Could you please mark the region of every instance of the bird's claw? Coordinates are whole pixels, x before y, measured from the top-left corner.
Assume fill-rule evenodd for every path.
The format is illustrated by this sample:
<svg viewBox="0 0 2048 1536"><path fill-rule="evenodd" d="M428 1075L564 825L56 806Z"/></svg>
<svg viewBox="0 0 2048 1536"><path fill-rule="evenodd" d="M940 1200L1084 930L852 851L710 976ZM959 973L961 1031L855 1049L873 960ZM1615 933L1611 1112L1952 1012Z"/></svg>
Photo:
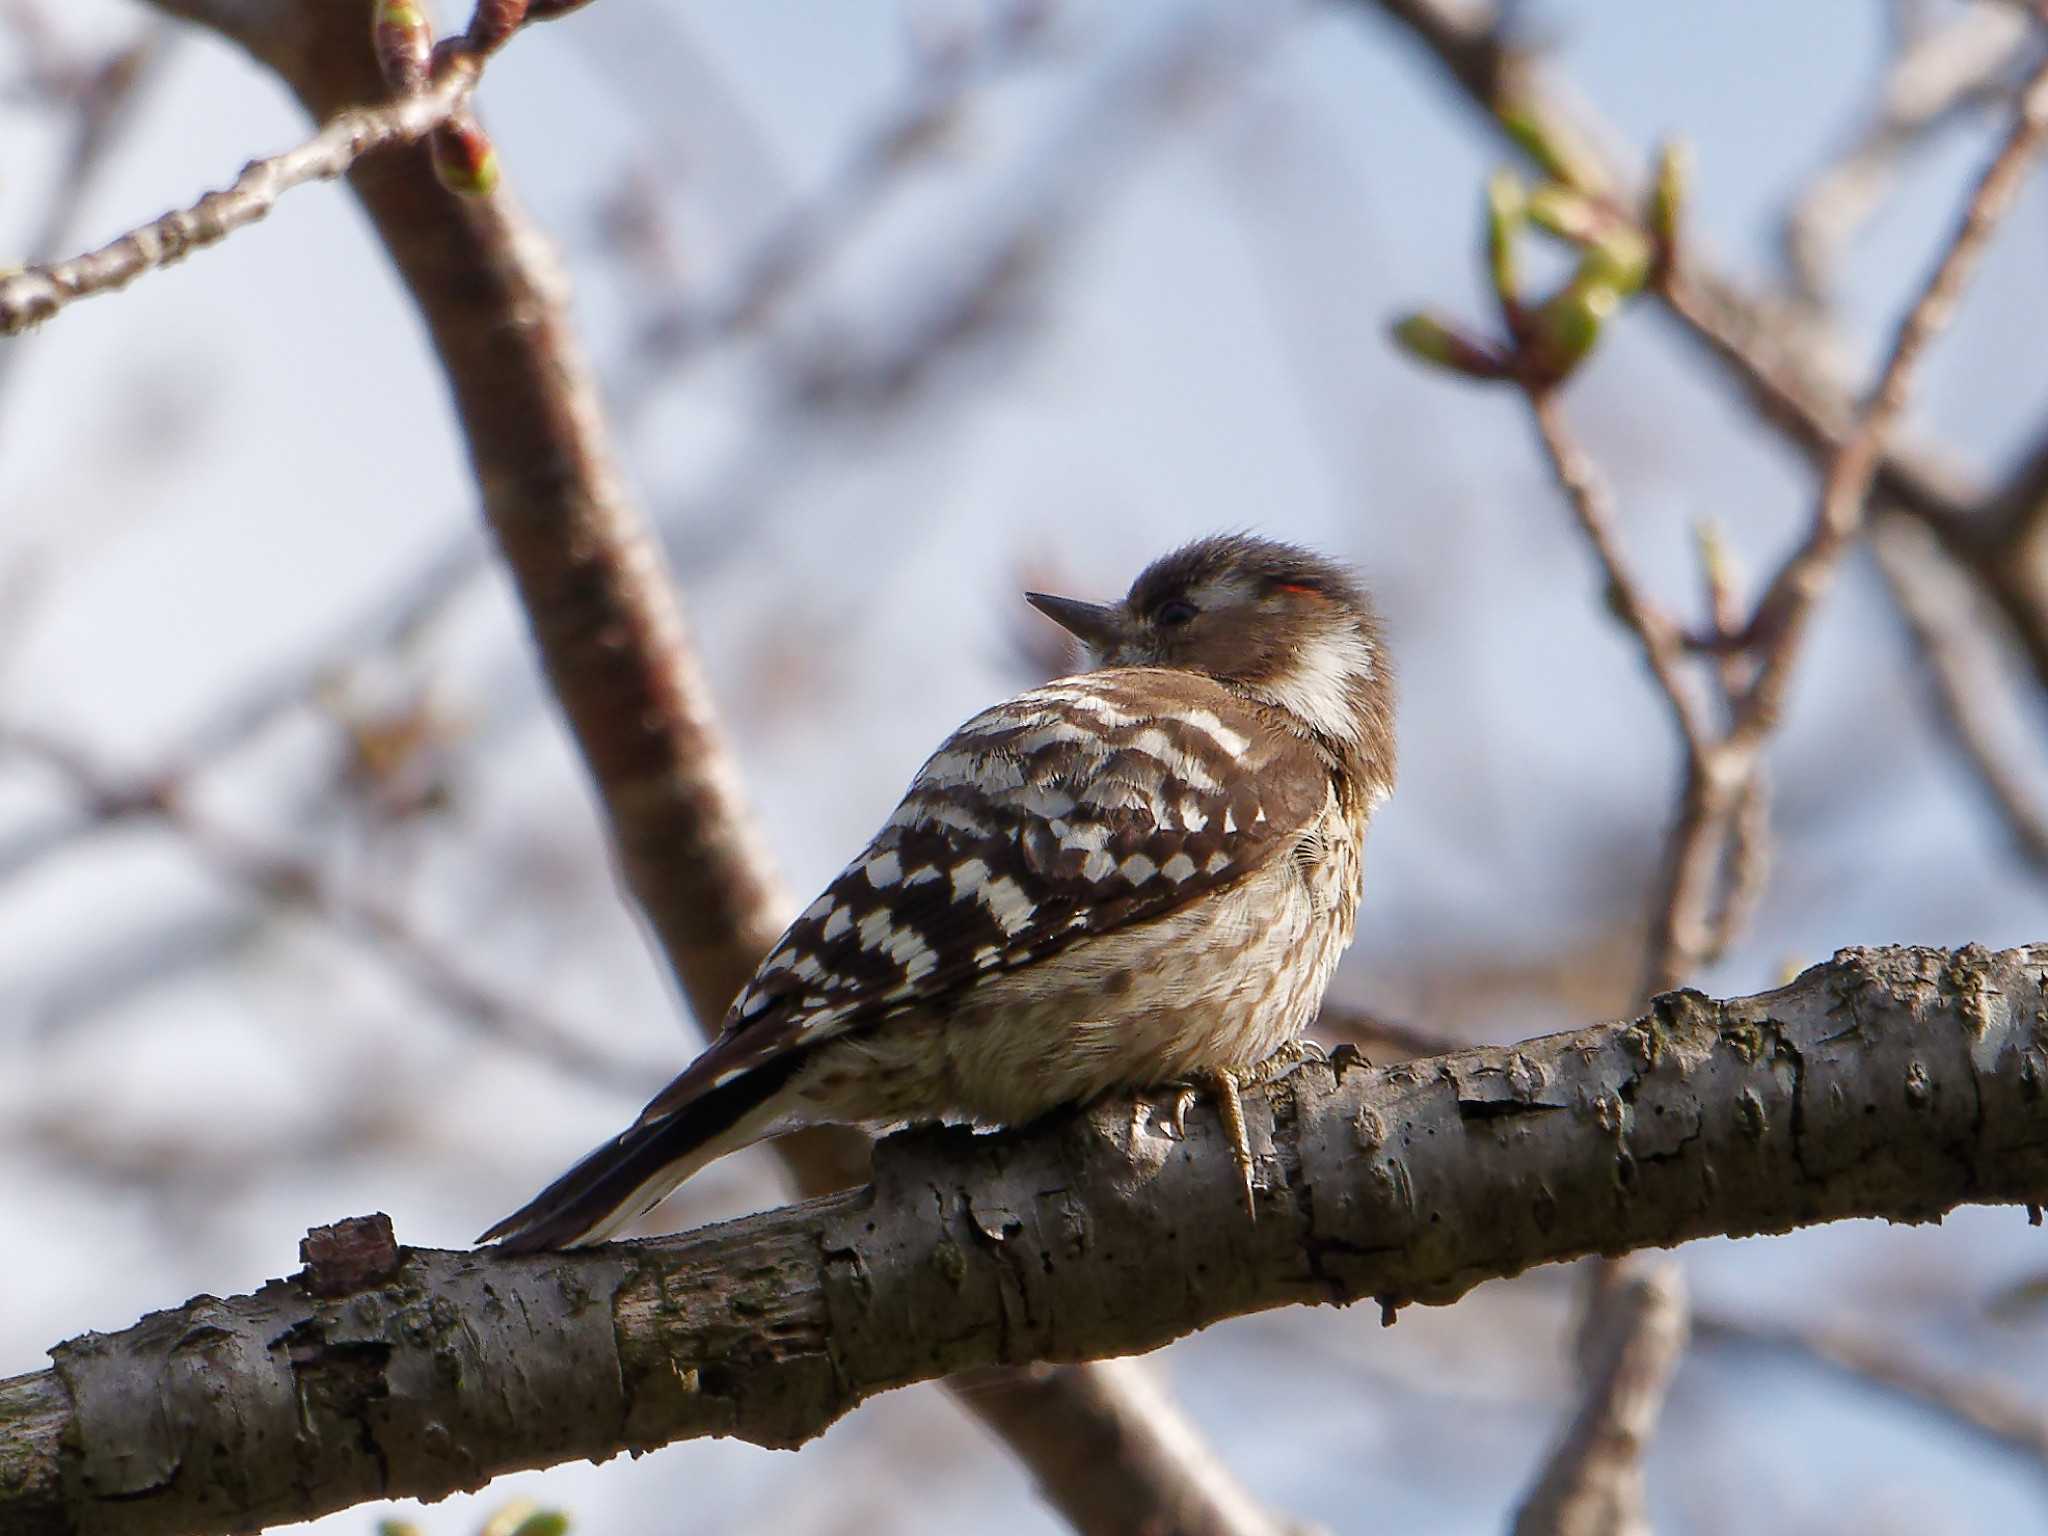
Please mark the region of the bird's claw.
<svg viewBox="0 0 2048 1536"><path fill-rule="evenodd" d="M1284 1044L1262 1061L1246 1069L1219 1068L1199 1074L1193 1082L1169 1085L1173 1091L1170 1106L1159 1123L1164 1134L1177 1141L1186 1139L1185 1115L1204 1090L1215 1099L1232 1159L1242 1178L1247 1214L1257 1221L1255 1166L1242 1101L1242 1088L1275 1083L1307 1063L1325 1063L1329 1057L1321 1046L1310 1040L1293 1040Z"/></svg>
<svg viewBox="0 0 2048 1536"><path fill-rule="evenodd" d="M1198 1097L1198 1090L1193 1086L1184 1084L1177 1087L1163 1123L1163 1128L1171 1139L1181 1141L1186 1139L1185 1117Z"/></svg>

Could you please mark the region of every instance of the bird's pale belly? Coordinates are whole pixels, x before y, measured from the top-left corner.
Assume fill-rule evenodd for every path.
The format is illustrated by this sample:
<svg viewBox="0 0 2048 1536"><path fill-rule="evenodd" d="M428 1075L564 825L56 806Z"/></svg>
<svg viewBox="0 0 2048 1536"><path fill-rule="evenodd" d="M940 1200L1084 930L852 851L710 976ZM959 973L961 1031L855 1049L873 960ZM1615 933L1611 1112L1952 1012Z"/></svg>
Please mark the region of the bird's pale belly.
<svg viewBox="0 0 2048 1536"><path fill-rule="evenodd" d="M965 1000L898 1013L870 1031L823 1045L794 1085L818 1112L833 1118L878 1122L947 1117L993 1124L1020 1124L1062 1105L1085 1102L1111 1090L1144 1087L1262 1061L1312 1023L1335 965L1351 940L1358 893L1358 844L1352 836L1330 835L1312 863L1279 859L1245 883L1150 923L1074 944L1050 957L982 981Z"/></svg>

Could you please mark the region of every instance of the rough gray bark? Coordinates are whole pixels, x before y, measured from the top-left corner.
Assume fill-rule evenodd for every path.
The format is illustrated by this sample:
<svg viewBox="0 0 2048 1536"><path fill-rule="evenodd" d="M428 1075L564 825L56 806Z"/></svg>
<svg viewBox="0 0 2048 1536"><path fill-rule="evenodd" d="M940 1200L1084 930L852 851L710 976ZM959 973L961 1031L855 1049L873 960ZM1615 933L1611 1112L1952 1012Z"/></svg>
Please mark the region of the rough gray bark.
<svg viewBox="0 0 2048 1536"><path fill-rule="evenodd" d="M397 1274L355 1294L322 1300L292 1279L225 1301L203 1297L118 1335L88 1335L53 1350L56 1369L0 1383L0 1527L15 1536L218 1532L307 1517L373 1498L470 1489L505 1471L713 1434L794 1447L874 1392L995 1363L1085 1359L1147 1349L1231 1315L1302 1302L1448 1303L1478 1283L1548 1261L1859 1216L1931 1221L1959 1203L2048 1201L2048 944L1996 954L1977 948L1846 951L1777 992L1720 1004L1690 991L1661 998L1644 1019L1379 1069L1342 1057L1248 1101L1263 1190L1253 1223L1212 1115L1199 1114L1182 1144L1125 1104L996 1137L930 1130L883 1144L873 1187L656 1242L510 1261L486 1252L403 1251Z"/></svg>

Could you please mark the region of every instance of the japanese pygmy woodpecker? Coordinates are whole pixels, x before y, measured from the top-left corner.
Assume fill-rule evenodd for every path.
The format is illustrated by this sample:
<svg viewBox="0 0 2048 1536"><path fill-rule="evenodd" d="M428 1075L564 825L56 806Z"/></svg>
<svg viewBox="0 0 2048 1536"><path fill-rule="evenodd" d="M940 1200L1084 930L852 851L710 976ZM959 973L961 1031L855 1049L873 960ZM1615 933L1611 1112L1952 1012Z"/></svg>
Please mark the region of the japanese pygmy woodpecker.
<svg viewBox="0 0 2048 1536"><path fill-rule="evenodd" d="M710 1160L758 1140L824 1121L872 1126L943 1120L1012 1125L1116 1091L1201 1083L1217 1091L1249 1190L1250 1166L1235 1089L1295 1059L1355 923L1365 826L1395 779L1392 684L1377 618L1365 594L1339 565L1297 548L1244 535L1201 540L1150 565L1121 602L1100 605L1031 593L1029 601L1080 639L1092 669L1033 689L977 714L940 745L874 839L786 930L733 1004L715 1041L626 1128L484 1236L515 1252L598 1242L643 1213Z"/></svg>

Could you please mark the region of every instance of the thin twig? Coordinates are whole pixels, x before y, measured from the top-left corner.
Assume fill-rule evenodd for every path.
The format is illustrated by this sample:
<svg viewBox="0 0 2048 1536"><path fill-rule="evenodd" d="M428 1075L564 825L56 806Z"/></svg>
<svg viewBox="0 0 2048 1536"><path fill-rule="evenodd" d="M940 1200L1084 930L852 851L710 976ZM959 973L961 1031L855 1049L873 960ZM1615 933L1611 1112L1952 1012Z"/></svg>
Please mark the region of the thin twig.
<svg viewBox="0 0 2048 1536"><path fill-rule="evenodd" d="M1644 966L1644 996L1664 991L1679 983L1710 944L1729 819L1746 789L1731 773L1732 762L1713 735L1702 702L1681 674L1685 657L1681 628L1653 601L1631 571L1615 534L1611 494L1594 464L1567 430L1552 389L1528 392L1538 432L1554 474L1602 568L1610 608L1638 642L1655 683L1672 713L1683 755L1683 780L1674 827L1651 906L1652 919Z"/></svg>
<svg viewBox="0 0 2048 1536"><path fill-rule="evenodd" d="M1666 850L1646 977L1652 992L1675 986L1733 935L1727 915L1736 899L1751 903L1763 810L1752 787L1764 744L1777 726L1807 624L1865 518L1866 505L1889 435L1904 409L1920 358L1947 323L1991 234L2011 204L2024 170L2048 137L2048 66L2043 67L2025 89L2012 129L1974 188L1934 271L1904 318L1868 402L1832 457L1808 535L1765 589L1743 634L1744 645L1756 656L1756 675L1734 701L1727 734L1713 739L1678 677L1676 627L1660 614L1632 581L1614 545L1602 484L1564 430L1547 392L1532 393L1537 422L1553 466L1608 574L1613 608L1637 637L1678 722L1688 755L1680 808ZM1714 902L1733 872L1717 923Z"/></svg>
<svg viewBox="0 0 2048 1536"><path fill-rule="evenodd" d="M1793 306L1747 291L1695 249L1661 268L1653 292L1749 399L1762 417L1818 463L1824 463L1840 448L1854 416L1854 402L1840 381L1839 348ZM1892 441L1885 450L1872 487L1874 497L1928 525L2000 606L2042 684L2048 687L2048 562L2021 557L2036 516L2048 516L2048 495L2025 497L2026 518L2014 519L2012 497L1987 491L1927 447ZM1546 77L1533 59L1512 41L1496 16L1444 0L1354 0L1357 9L1386 15L1411 30L1498 130L1514 115L1562 126L1596 178L1611 187L1624 178L1598 146L1617 141L1611 126L1595 120L1578 96ZM2013 483L2021 489L2029 471L2023 466ZM2048 455L2029 462L2048 471ZM1627 217L1620 202L1609 213Z"/></svg>
<svg viewBox="0 0 2048 1536"><path fill-rule="evenodd" d="M1883 516L1877 522L1872 538L1880 567L1925 664L1942 719L2021 853L2037 868L2048 872L2048 808L2039 794L2039 778L2011 760L2014 725L2011 699L2002 698L1995 659L1985 654L1989 639L1972 620L1968 592L1943 590L1961 586L1960 574L1943 570L1939 544L1918 527L1896 516Z"/></svg>
<svg viewBox="0 0 2048 1536"><path fill-rule="evenodd" d="M711 344L752 329L800 283L850 240L911 167L917 166L967 104L972 93L992 75L1035 57L1055 13L1043 0L1009 0L968 45L939 51L922 62L905 90L854 136L819 192L789 205L736 267L732 280L713 294L660 306L638 327L641 351L666 372Z"/></svg>
<svg viewBox="0 0 2048 1536"><path fill-rule="evenodd" d="M1840 1374L1849 1380L1936 1415L1974 1435L1986 1437L2048 1469L2048 1407L1994 1381L1945 1369L1903 1353L1894 1333L1876 1337L1837 1327L1807 1327L1745 1320L1728 1313L1709 1310L1694 1313L1694 1335L1703 1342L1765 1349L1803 1358Z"/></svg>
<svg viewBox="0 0 2048 1536"><path fill-rule="evenodd" d="M1752 762L1739 790L1726 841L1717 911L1700 937L1696 964L1709 965L1720 959L1745 929L1760 902L1769 877L1771 841L1769 778L1762 761ZM1734 705L1755 677L1754 659L1734 642L1748 620L1737 584L1733 558L1713 527L1702 527L1700 540L1707 607L1716 642L1713 665L1726 727L1732 724ZM1666 975L1653 977L1660 991L1681 981L1676 960L1663 967Z"/></svg>
<svg viewBox="0 0 2048 1536"><path fill-rule="evenodd" d="M1609 607L1636 638L1657 687L1666 700L1684 742L1696 754L1711 738L1700 702L1681 674L1684 652L1680 629L1650 597L1629 568L1615 531L1612 495L1590 457L1581 450L1564 425L1554 390L1536 390L1529 395L1533 416L1551 468L1602 568Z"/></svg>
<svg viewBox="0 0 2048 1536"><path fill-rule="evenodd" d="M121 819L145 816L177 834L204 866L263 901L305 912L371 948L458 1022L575 1077L614 1091L643 1094L664 1075L659 1063L627 1063L591 1043L596 1033L571 1029L476 977L459 961L423 936L410 918L388 903L341 887L314 861L270 846L213 820L188 804L173 781L125 781L99 767L86 752L41 732L0 724L0 749L16 752L54 771L86 801L89 815Z"/></svg>
<svg viewBox="0 0 2048 1536"><path fill-rule="evenodd" d="M158 71L169 50L168 27L152 22L134 39L95 68L77 71L72 91L75 117L71 140L38 234L28 247L30 264L55 261L124 126L131 120L142 86ZM27 353L19 346L0 348L0 402L4 400Z"/></svg>
<svg viewBox="0 0 2048 1536"><path fill-rule="evenodd" d="M279 155L251 162L227 189L207 194L188 209L173 211L120 236L96 250L70 259L31 266L0 279L0 335L16 335L47 319L76 299L117 290L146 272L170 264L268 215L287 191L307 183L339 178L373 150L422 140L462 108L475 88L475 68L451 68L421 92L339 113L302 144Z"/></svg>
<svg viewBox="0 0 2048 1536"><path fill-rule="evenodd" d="M1944 330L1992 234L2012 204L2026 170L2048 139L2048 64L2030 79L2006 139L1979 179L1931 277L1899 326L1889 355L1855 427L1834 456L1822 488L1818 511L1806 540L1781 569L1759 602L1751 633L1765 636L1766 647L1759 675L1741 703L1729 741L1736 750L1752 754L1777 725L1806 624L1852 539L1862 528L1868 499L1888 438L1907 401L1918 364L1931 342Z"/></svg>
<svg viewBox="0 0 2048 1536"><path fill-rule="evenodd" d="M1898 178L1907 153L1966 111L2010 98L2032 41L2032 23L2020 9L1978 1L1943 25L1897 35L1875 90L1873 107L1837 156L1817 173L1789 206L1779 240L1804 302L1822 307L1832 296L1838 259L1859 226L1869 219Z"/></svg>

